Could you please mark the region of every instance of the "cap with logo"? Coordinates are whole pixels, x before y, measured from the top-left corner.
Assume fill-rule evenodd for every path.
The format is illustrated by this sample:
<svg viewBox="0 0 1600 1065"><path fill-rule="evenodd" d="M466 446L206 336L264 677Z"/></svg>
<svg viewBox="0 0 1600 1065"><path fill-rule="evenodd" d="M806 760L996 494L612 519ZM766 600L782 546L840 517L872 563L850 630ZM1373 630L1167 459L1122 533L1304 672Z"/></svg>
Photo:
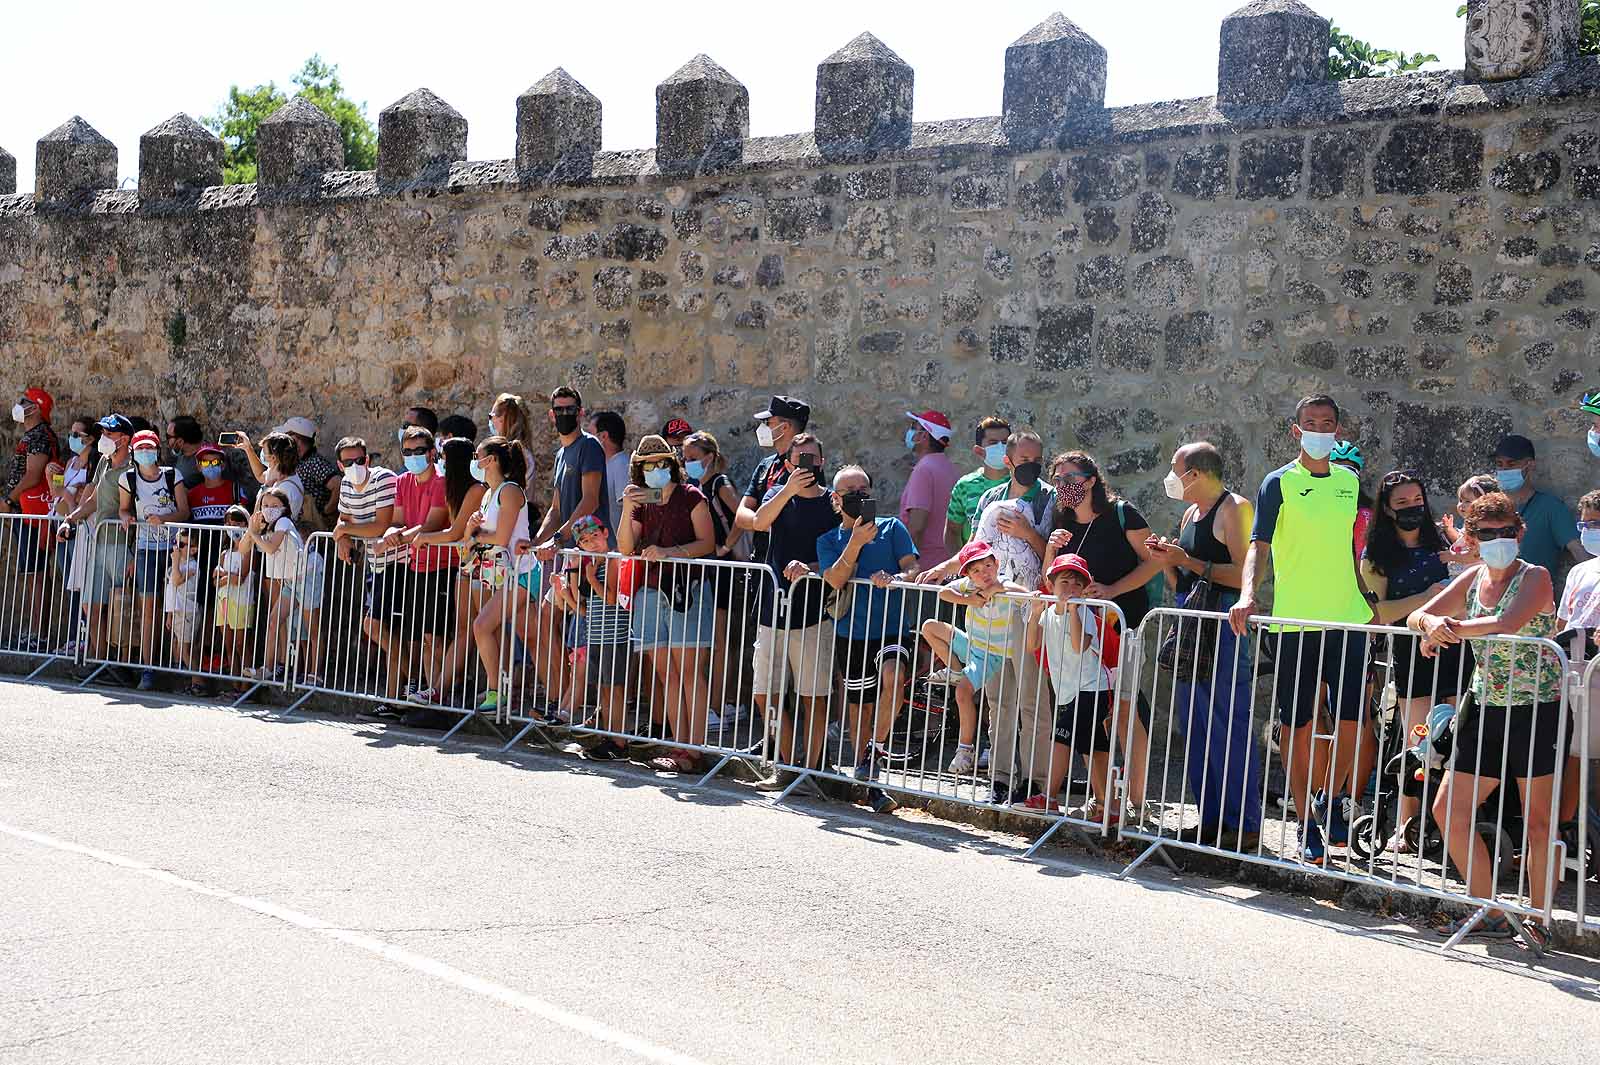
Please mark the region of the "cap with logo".
<svg viewBox="0 0 1600 1065"><path fill-rule="evenodd" d="M995 552L991 545L984 541L975 540L963 546L957 556L958 572L963 575L971 565L984 559L995 557Z"/></svg>
<svg viewBox="0 0 1600 1065"><path fill-rule="evenodd" d="M949 418L943 413L932 410L928 410L919 414L907 411L906 416L917 423L932 436L941 441L949 441L952 436L952 427Z"/></svg>
<svg viewBox="0 0 1600 1065"><path fill-rule="evenodd" d="M685 437L691 435L694 431L691 425L683 418L673 418L666 422L661 431L660 435L665 438Z"/></svg>
<svg viewBox="0 0 1600 1065"><path fill-rule="evenodd" d="M125 416L118 413L113 413L101 418L97 423L101 429L107 432L129 435L133 434L134 428L130 420Z"/></svg>
<svg viewBox="0 0 1600 1065"><path fill-rule="evenodd" d="M23 394L23 398L36 406L39 410L42 418L46 421L50 420L53 407L53 397L44 389L37 387L30 387Z"/></svg>
<svg viewBox="0 0 1600 1065"><path fill-rule="evenodd" d="M288 419L283 423L275 428L272 432L293 434L308 439L314 439L317 433L317 427L312 421L305 417L297 416Z"/></svg>
<svg viewBox="0 0 1600 1065"><path fill-rule="evenodd" d="M803 427L808 424L811 410L808 404L801 400L786 396L774 395L765 410L753 414L754 420L766 420L773 417L784 418Z"/></svg>

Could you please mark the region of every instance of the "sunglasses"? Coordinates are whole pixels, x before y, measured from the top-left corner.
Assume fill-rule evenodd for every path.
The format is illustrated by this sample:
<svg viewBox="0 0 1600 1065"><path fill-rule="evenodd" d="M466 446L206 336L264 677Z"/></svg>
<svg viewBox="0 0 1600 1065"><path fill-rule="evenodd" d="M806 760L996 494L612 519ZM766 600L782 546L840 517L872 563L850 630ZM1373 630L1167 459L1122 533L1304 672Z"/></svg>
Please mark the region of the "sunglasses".
<svg viewBox="0 0 1600 1065"><path fill-rule="evenodd" d="M1078 483L1086 481L1093 475L1074 472L1069 472L1058 474L1055 478L1056 484L1069 483Z"/></svg>
<svg viewBox="0 0 1600 1065"><path fill-rule="evenodd" d="M341 468L348 468L367 465L368 460L365 456L358 459L346 460L342 458L338 460Z"/></svg>
<svg viewBox="0 0 1600 1065"><path fill-rule="evenodd" d="M425 447L416 449L406 448L402 448L402 455L407 456L425 456L429 453L430 449Z"/></svg>
<svg viewBox="0 0 1600 1065"><path fill-rule="evenodd" d="M642 462L640 467L642 472L648 472L659 469L668 469L672 468L672 463L664 461L656 462Z"/></svg>
<svg viewBox="0 0 1600 1065"><path fill-rule="evenodd" d="M1515 538L1520 530L1514 526L1485 526L1476 528L1469 527L1468 532L1480 543L1509 538Z"/></svg>
<svg viewBox="0 0 1600 1065"><path fill-rule="evenodd" d="M553 406L550 408L553 413L558 415L563 414L577 414L580 408L574 405L572 406Z"/></svg>
<svg viewBox="0 0 1600 1065"><path fill-rule="evenodd" d="M1580 532L1585 531L1591 531L1600 530L1600 521L1578 521L1577 528Z"/></svg>
<svg viewBox="0 0 1600 1065"><path fill-rule="evenodd" d="M1382 487L1391 487L1409 483L1421 483L1420 475L1415 470L1404 469L1390 472L1384 476L1380 483Z"/></svg>

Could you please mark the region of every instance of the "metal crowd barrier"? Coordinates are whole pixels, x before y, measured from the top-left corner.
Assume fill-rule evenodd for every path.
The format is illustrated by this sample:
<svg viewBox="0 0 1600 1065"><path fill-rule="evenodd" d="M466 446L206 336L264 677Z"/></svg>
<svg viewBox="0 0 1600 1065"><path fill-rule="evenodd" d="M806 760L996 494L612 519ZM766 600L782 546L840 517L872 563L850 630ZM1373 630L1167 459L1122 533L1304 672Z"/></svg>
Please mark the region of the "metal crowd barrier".
<svg viewBox="0 0 1600 1065"><path fill-rule="evenodd" d="M72 540L61 541L56 537L61 520L49 515L0 514L0 654L40 661L27 676L30 680L55 664L76 662L79 654L76 603L78 582L74 580L73 560L81 546ZM86 560L93 547L86 545L80 548Z"/></svg>
<svg viewBox="0 0 1600 1065"><path fill-rule="evenodd" d="M1589 879L1600 879L1600 800L1597 796L1594 762L1600 759L1600 700L1596 688L1600 683L1600 655L1594 655L1595 645L1591 642L1585 649L1588 661L1576 681L1573 697L1573 753L1577 764L1576 820L1562 825L1563 838L1568 848L1568 872L1576 864L1576 912L1580 926L1586 930L1600 931L1600 893L1589 893ZM1592 640L1594 630L1586 630L1583 637Z"/></svg>
<svg viewBox="0 0 1600 1065"><path fill-rule="evenodd" d="M1162 658L1150 682L1158 694L1147 779L1148 817L1123 825L1120 836L1148 845L1123 875L1167 847L1196 851L1472 906L1476 914L1445 946L1453 946L1493 909L1512 915L1550 921L1561 876L1572 872L1567 845L1556 830L1567 744L1555 760L1548 799L1536 801L1543 818L1526 816L1520 784L1484 785L1534 758L1537 736L1519 741L1511 732L1518 710L1502 705L1476 707L1467 745L1451 743L1466 718L1447 705L1470 685L1474 659L1532 651L1531 668L1511 659L1509 680L1556 681L1556 736L1568 736L1573 678L1564 649L1551 640L1512 636L1473 640L1432 668L1412 669L1411 646L1417 635L1399 627L1336 624L1252 616L1246 637L1235 639L1225 614L1166 608L1150 612L1130 643L1140 671ZM1321 864L1308 857L1302 845L1309 832L1319 832L1327 847ZM1580 856L1576 876L1577 913L1585 921L1586 869ZM1458 763L1480 769L1475 778L1452 770ZM1281 721L1280 705L1296 708L1290 722Z"/></svg>
<svg viewBox="0 0 1600 1065"><path fill-rule="evenodd" d="M1028 852L1037 851L1060 827L1071 826L1104 835L1115 829L1123 793L1118 759L1142 750L1142 735L1118 749L1117 706L1128 696L1118 651L1107 658L1103 696L1091 696L1062 710L1063 697L1053 696L1047 661L1028 650L1028 633L1034 609L1054 610L1054 596L1001 594L1008 608L1003 654L959 657L948 667L958 675L975 658L969 727L973 732L972 764L956 761L962 727L957 678L942 677L932 644L922 638L923 622L954 619L954 608L937 600L942 587L894 582L881 589L861 577L836 593L814 572L792 585L771 662L785 676L777 691L778 768L795 775L779 801L810 780L866 785L875 806L886 806L878 794L911 794L1037 817L1051 824ZM1122 629L1123 615L1115 603L1074 600L1072 606L1087 608L1098 633L1106 634L1108 621ZM869 601L865 632L848 619L858 596ZM1088 785L1084 803L1071 805L1073 784ZM1105 644L1096 641L1089 653L1098 669ZM820 619L813 618L817 601L825 603ZM867 758L868 742L876 744L876 757ZM813 603L810 613L796 607L802 602Z"/></svg>

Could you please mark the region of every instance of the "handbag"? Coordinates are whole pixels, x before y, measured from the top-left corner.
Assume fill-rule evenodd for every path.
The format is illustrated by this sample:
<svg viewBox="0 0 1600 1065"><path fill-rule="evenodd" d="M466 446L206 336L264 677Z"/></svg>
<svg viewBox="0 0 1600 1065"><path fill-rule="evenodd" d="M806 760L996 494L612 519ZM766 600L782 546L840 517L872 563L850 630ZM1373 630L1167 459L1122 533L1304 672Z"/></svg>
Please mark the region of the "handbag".
<svg viewBox="0 0 1600 1065"><path fill-rule="evenodd" d="M1176 680L1188 683L1203 682L1211 679L1219 634L1219 622L1213 619L1179 618L1160 646L1157 655L1158 666L1172 673ZM1208 563L1202 575L1191 587L1184 601L1185 609L1220 612L1222 591L1211 582L1212 564Z"/></svg>

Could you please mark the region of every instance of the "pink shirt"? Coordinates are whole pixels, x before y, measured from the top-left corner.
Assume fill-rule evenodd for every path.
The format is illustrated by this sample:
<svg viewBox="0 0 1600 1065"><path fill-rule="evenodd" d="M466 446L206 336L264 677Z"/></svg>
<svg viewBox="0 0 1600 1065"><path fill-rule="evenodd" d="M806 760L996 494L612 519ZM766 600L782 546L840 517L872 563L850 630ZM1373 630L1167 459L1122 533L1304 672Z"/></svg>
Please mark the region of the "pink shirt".
<svg viewBox="0 0 1600 1065"><path fill-rule="evenodd" d="M446 496L444 478L434 473L424 484L415 475L408 472L399 476L396 481L395 524L406 527L422 524L433 507L446 508ZM410 563L412 569L419 572L431 572L452 564L452 552L449 548L440 546L412 547Z"/></svg>
<svg viewBox="0 0 1600 1065"><path fill-rule="evenodd" d="M916 539L919 555L918 565L926 570L944 562L954 553L952 547L945 544L944 530L945 518L953 488L961 475L945 453L929 453L917 462L901 495L899 517L909 528L908 512L913 509L925 511L928 517L922 533Z"/></svg>

